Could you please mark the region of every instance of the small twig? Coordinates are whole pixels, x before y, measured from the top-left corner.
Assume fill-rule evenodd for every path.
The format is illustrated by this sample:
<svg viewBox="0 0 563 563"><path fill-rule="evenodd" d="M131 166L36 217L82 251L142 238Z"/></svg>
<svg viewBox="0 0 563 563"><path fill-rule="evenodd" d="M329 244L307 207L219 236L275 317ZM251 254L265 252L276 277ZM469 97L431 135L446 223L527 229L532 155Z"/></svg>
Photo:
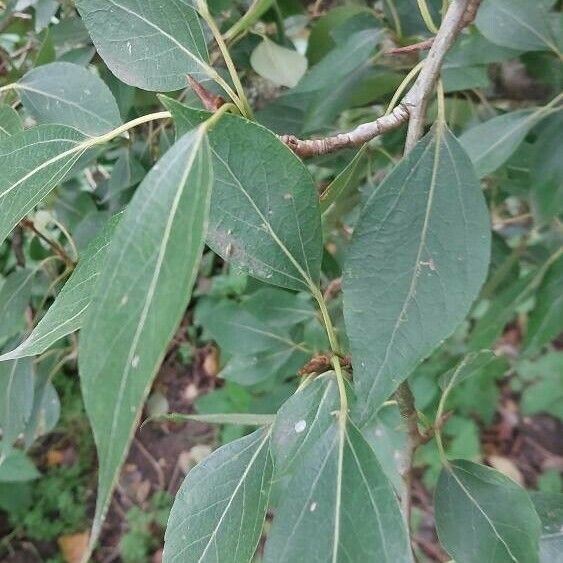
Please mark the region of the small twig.
<svg viewBox="0 0 563 563"><path fill-rule="evenodd" d="M158 484L159 490L164 490L165 486L165 479L164 474L161 467L157 461L152 455L136 437L134 443L145 458L153 468L156 474L158 480Z"/></svg>
<svg viewBox="0 0 563 563"><path fill-rule="evenodd" d="M26 261L23 249L23 231L22 227L18 226L14 230L12 237L12 250L13 250L17 265L21 267L25 267Z"/></svg>
<svg viewBox="0 0 563 563"><path fill-rule="evenodd" d="M330 281L325 290L323 294L323 297L326 303L327 302L334 298L342 289L342 277L340 277Z"/></svg>
<svg viewBox="0 0 563 563"><path fill-rule="evenodd" d="M66 251L57 241L53 240L45 235L39 230L35 226L31 220L25 218L20 221L20 226L28 229L33 232L36 236L45 242L67 265L73 268L76 264L74 260L70 257Z"/></svg>
<svg viewBox="0 0 563 563"><path fill-rule="evenodd" d="M433 39L431 47L417 80L403 99L390 114L382 116L374 121L362 124L351 131L326 138L301 140L292 135L283 135L279 137L294 153L303 158L323 155L342 149L361 145L383 134L396 129L408 121L409 125L406 144L409 151L414 145L414 140L420 138L423 128L427 105L437 80L446 54L463 28L474 20L480 0L454 0L445 16L439 31Z"/></svg>
<svg viewBox="0 0 563 563"><path fill-rule="evenodd" d="M393 48L386 51L386 54L393 55L397 55L408 54L430 49L434 41L433 36L432 38L416 43L406 46Z"/></svg>

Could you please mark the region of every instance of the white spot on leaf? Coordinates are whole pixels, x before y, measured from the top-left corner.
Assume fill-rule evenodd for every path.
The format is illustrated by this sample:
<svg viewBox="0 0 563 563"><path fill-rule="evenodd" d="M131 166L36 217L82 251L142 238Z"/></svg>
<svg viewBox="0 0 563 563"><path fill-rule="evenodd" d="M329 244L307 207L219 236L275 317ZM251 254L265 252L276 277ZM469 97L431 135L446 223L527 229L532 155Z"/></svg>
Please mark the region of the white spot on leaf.
<svg viewBox="0 0 563 563"><path fill-rule="evenodd" d="M309 509L311 513L315 511L317 507L317 503L316 502L312 502Z"/></svg>
<svg viewBox="0 0 563 563"><path fill-rule="evenodd" d="M307 425L305 420L301 420L297 422L294 427L296 433L302 433L305 429Z"/></svg>
<svg viewBox="0 0 563 563"><path fill-rule="evenodd" d="M132 360L131 363L132 367L135 368L137 367L139 363L139 359L140 359L138 355L135 355Z"/></svg>

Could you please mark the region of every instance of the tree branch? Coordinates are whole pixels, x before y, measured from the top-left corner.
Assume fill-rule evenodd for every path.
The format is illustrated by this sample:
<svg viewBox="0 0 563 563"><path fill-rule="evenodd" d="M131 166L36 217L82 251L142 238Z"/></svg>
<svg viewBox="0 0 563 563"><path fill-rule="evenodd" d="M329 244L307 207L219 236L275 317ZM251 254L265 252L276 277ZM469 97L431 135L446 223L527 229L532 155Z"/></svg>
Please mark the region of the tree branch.
<svg viewBox="0 0 563 563"><path fill-rule="evenodd" d="M427 105L439 75L445 55L463 28L474 20L480 0L453 0L433 41L428 56L416 81L404 98L390 114L382 116L374 121L363 124L348 132L320 139L301 140L292 135L284 135L279 138L300 157L305 158L327 154L342 149L361 145L382 134L398 128L404 123L409 122L406 145L408 149L412 148L414 139L418 139L422 133Z"/></svg>
<svg viewBox="0 0 563 563"><path fill-rule="evenodd" d="M445 16L417 80L402 102L409 108L409 125L406 142L406 153L411 150L422 134L428 102L440 73L441 67L446 54L463 28L467 10L475 3L471 0L455 0L450 6Z"/></svg>

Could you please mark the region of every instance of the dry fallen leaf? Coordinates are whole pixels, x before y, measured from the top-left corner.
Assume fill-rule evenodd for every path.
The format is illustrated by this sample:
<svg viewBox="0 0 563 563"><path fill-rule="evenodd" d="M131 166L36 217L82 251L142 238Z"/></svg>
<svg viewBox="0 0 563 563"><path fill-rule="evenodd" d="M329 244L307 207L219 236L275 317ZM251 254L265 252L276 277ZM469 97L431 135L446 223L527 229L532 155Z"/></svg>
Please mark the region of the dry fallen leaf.
<svg viewBox="0 0 563 563"><path fill-rule="evenodd" d="M218 349L214 347L210 347L206 356L203 362L203 368L206 374L210 377L215 377L219 372L220 368L220 364L219 353Z"/></svg>
<svg viewBox="0 0 563 563"><path fill-rule="evenodd" d="M70 535L60 536L57 541L62 554L63 558L66 563L79 563L82 559L83 554L86 552L89 540L89 531L79 533Z"/></svg>

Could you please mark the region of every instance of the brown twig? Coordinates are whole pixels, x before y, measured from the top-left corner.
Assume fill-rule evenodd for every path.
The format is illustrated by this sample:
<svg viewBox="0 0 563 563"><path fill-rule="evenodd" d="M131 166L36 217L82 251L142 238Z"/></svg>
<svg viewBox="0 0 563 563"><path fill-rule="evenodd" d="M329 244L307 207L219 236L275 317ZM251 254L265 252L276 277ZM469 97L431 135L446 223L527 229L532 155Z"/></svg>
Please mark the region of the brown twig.
<svg viewBox="0 0 563 563"><path fill-rule="evenodd" d="M438 33L434 38L424 65L416 81L404 98L390 114L382 116L371 122L365 123L348 132L325 138L302 140L292 135L283 135L279 137L294 153L303 158L323 155L342 149L361 145L380 135L396 129L408 121L409 127L407 134L407 148L413 146L413 140L419 138L422 132L428 101L433 91L445 56L462 29L475 18L480 0L454 0L447 12Z"/></svg>
<svg viewBox="0 0 563 563"><path fill-rule="evenodd" d="M23 249L23 230L21 226L17 226L14 230L12 237L12 250L13 250L17 265L21 267L25 267L26 261Z"/></svg>
<svg viewBox="0 0 563 563"><path fill-rule="evenodd" d="M25 218L20 221L20 226L28 229L33 232L36 236L42 240L69 266L73 267L76 265L74 260L70 257L64 248L57 241L53 240L45 235L39 230L37 229L32 221L26 218Z"/></svg>
<svg viewBox="0 0 563 563"><path fill-rule="evenodd" d="M391 55L396 55L409 54L421 51L430 49L434 41L434 37L417 43L405 46L393 48L386 51L386 54Z"/></svg>

